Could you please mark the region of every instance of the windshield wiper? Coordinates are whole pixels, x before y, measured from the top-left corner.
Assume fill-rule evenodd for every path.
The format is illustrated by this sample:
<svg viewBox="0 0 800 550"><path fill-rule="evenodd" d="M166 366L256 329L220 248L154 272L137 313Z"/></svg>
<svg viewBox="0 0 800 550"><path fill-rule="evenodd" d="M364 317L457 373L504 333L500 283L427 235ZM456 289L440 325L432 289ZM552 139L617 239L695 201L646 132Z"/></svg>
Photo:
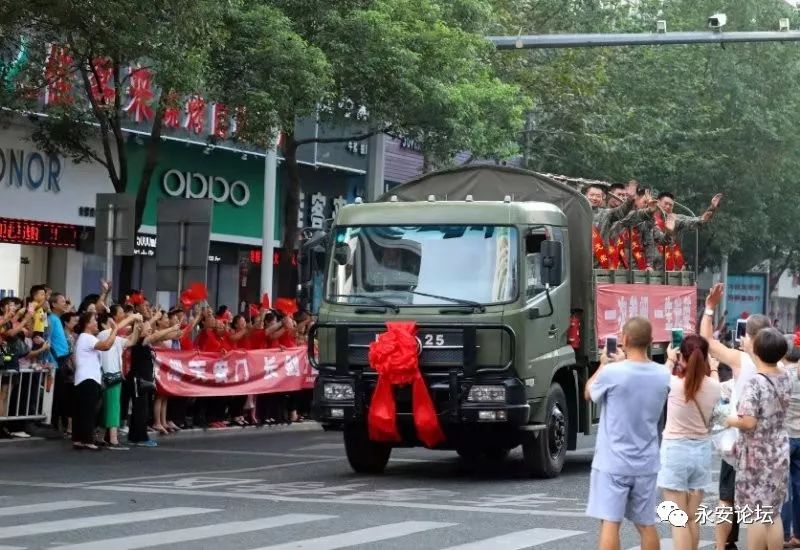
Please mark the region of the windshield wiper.
<svg viewBox="0 0 800 550"><path fill-rule="evenodd" d="M462 305L471 307L475 309L480 313L485 313L485 306L477 302L469 300L457 298L443 296L425 293L409 289L401 289L401 291L411 293L411 294L431 298L448 301Z"/></svg>
<svg viewBox="0 0 800 550"><path fill-rule="evenodd" d="M367 299L372 301L375 303L387 308L392 309L396 313L400 313L400 307L392 302L374 296L362 294L334 294L326 296L329 298L350 298Z"/></svg>

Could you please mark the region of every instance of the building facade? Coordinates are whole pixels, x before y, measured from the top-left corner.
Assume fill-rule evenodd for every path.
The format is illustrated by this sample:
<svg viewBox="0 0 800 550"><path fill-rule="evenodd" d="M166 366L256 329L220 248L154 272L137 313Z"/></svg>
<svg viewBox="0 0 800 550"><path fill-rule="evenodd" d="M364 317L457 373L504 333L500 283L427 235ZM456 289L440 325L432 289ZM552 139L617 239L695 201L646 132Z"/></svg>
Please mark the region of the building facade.
<svg viewBox="0 0 800 550"><path fill-rule="evenodd" d="M109 177L104 167L95 163L76 164L61 155L49 155L39 149L31 140L32 126L20 118L0 130L0 260L4 268L0 271L0 295L25 295L32 285L47 282L77 300L88 285L95 293L99 287L99 277L92 279L95 269L92 255L81 251L81 243L95 224L90 214L94 207L96 194L114 192Z"/></svg>

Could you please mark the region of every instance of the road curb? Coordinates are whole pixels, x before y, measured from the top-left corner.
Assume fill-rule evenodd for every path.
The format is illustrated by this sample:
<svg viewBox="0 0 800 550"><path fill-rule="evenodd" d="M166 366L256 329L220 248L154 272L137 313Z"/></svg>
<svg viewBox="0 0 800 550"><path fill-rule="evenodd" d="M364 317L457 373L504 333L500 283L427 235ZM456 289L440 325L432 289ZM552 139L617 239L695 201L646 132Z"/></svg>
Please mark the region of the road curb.
<svg viewBox="0 0 800 550"><path fill-rule="evenodd" d="M243 427L237 426L222 428L197 428L185 429L180 432L166 435L157 433L148 433L151 440L170 440L197 439L205 437L219 437L248 434L255 436L266 436L276 434L296 433L317 431L324 433L321 424L311 421L305 421L301 423L294 423L290 425L262 426L249 426ZM44 446L54 442L69 442L63 437L51 436L35 436L23 439L0 439L0 451L24 448L32 448ZM126 436L120 435L120 441L126 445Z"/></svg>
<svg viewBox="0 0 800 550"><path fill-rule="evenodd" d="M180 432L171 434L149 433L150 439L193 439L209 435L216 436L238 435L246 433L256 435L269 435L274 434L318 431L322 432L323 428L318 422L306 421L301 423L294 423L290 425L260 426L234 426L222 428L197 428L185 429Z"/></svg>

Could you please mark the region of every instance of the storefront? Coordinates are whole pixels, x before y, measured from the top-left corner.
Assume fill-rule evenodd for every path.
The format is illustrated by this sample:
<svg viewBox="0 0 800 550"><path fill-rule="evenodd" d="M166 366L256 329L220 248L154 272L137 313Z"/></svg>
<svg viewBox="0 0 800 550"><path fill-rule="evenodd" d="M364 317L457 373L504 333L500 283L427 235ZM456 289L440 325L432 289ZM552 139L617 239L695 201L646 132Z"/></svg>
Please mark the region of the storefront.
<svg viewBox="0 0 800 550"><path fill-rule="evenodd" d="M262 263L262 238L264 162L263 157L216 149L211 150L189 144L164 142L160 154L161 161L154 172L148 192L147 203L137 241L133 285L149 296L156 296L156 208L160 198L211 198L214 202L209 264L207 275L209 303L216 307L224 304L236 310L245 310L245 304L260 302L260 276ZM300 165L302 188L298 225L319 227L343 205L353 201L363 188L364 176L349 171ZM275 266L280 256L280 241L287 181L285 165L280 163L278 169L278 199L273 244L277 251L271 260ZM128 146L132 192L138 187L135 183L144 161L145 148L132 139ZM276 277L273 296L285 295L294 288L295 281L285 283L280 289ZM163 306L174 305L177 294L161 295L157 297Z"/></svg>
<svg viewBox="0 0 800 550"><path fill-rule="evenodd" d="M89 214L94 207L96 194L114 192L105 168L95 163L76 164L61 155L50 155L38 149L30 139L33 127L21 121L0 130L0 258L3 268L0 272L0 295L24 295L33 284L46 283L76 299L82 294L85 285L90 285L94 293L99 287L99 278L90 279L95 261L91 254L78 251L80 240L94 224L94 219Z"/></svg>

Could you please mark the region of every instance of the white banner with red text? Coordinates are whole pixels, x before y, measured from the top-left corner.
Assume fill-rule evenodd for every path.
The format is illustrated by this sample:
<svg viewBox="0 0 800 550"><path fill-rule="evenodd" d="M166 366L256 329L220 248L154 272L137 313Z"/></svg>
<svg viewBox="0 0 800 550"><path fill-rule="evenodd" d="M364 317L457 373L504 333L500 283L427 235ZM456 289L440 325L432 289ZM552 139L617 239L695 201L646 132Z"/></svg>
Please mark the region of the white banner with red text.
<svg viewBox="0 0 800 550"><path fill-rule="evenodd" d="M160 350L155 353L156 363L155 376L158 394L182 397L235 396L257 394L293 392L313 388L317 373L309 363L307 348L289 348L283 351L273 350L232 351L224 354L189 351Z"/></svg>

